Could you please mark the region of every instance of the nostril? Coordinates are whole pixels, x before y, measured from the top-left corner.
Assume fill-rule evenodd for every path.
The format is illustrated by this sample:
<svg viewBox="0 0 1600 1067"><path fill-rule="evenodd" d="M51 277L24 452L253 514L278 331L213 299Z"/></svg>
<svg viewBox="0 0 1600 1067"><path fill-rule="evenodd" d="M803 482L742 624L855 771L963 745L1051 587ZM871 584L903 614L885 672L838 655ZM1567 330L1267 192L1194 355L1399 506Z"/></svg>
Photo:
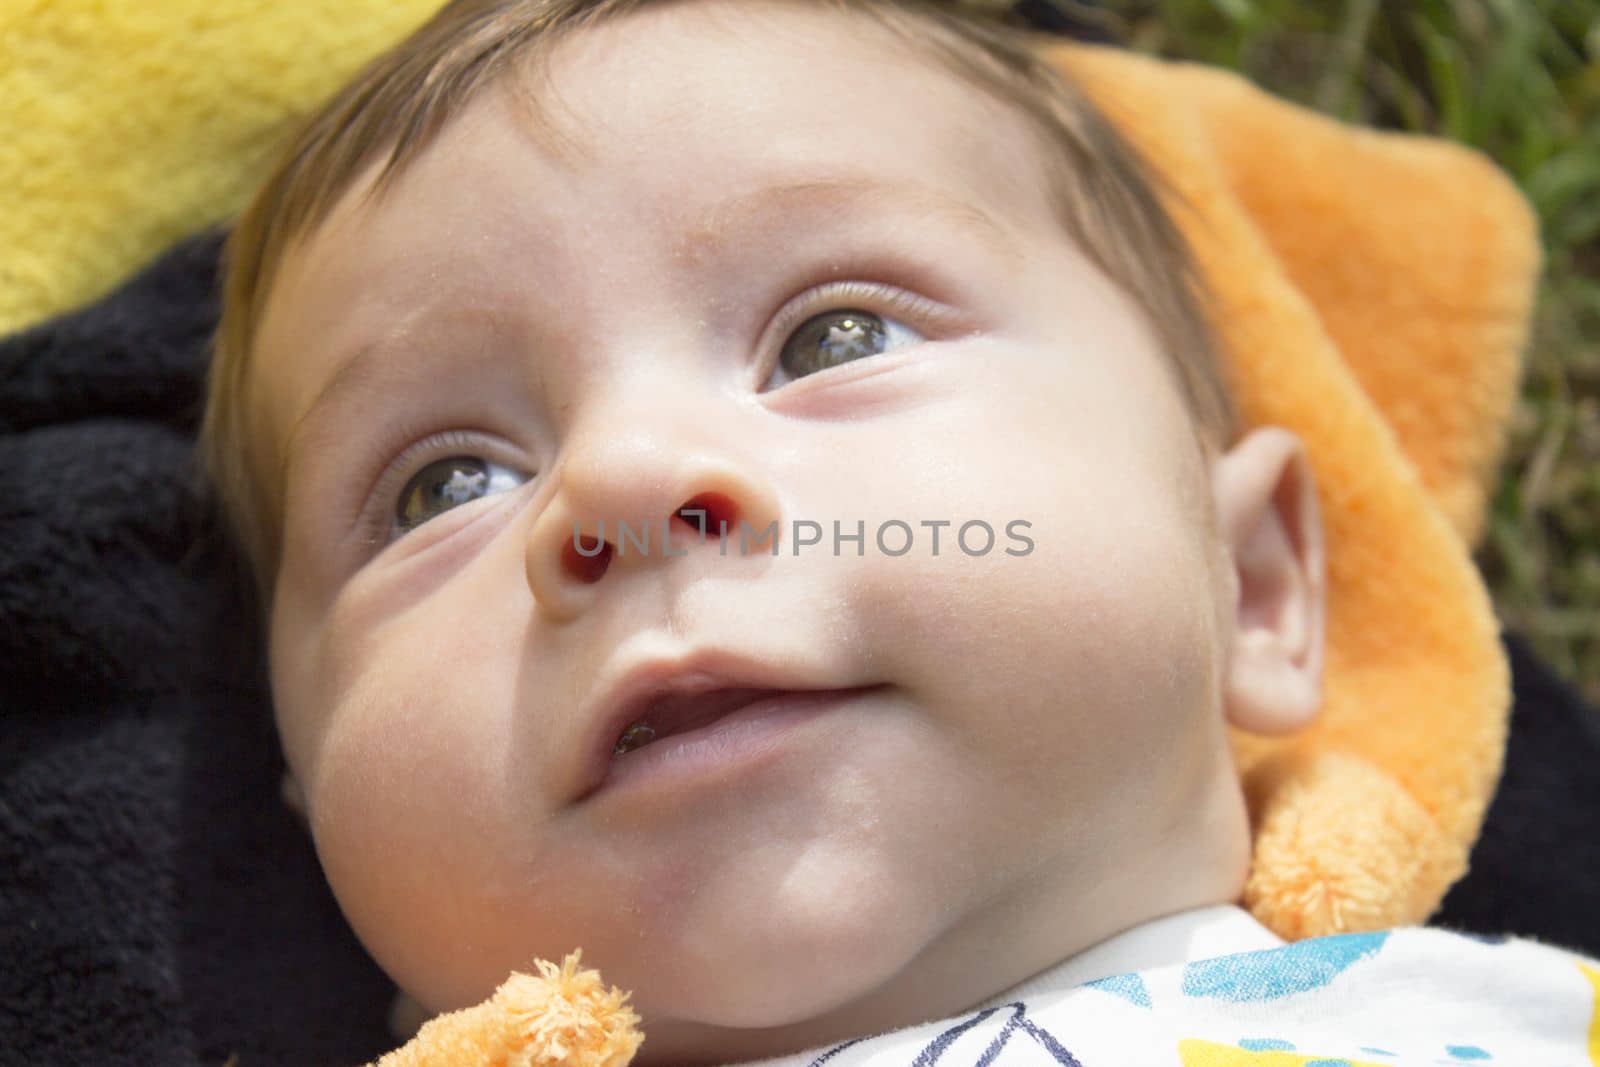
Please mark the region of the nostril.
<svg viewBox="0 0 1600 1067"><path fill-rule="evenodd" d="M722 537L735 527L738 519L737 508L731 499L721 493L707 492L696 495L678 509L677 517L696 530L702 538L712 536Z"/></svg>
<svg viewBox="0 0 1600 1067"><path fill-rule="evenodd" d="M578 576L581 581L592 584L600 579L608 569L612 554L612 546L594 537L581 534L579 538L565 542L563 548L564 563L568 570ZM581 542L582 551L579 551L579 544L574 542Z"/></svg>

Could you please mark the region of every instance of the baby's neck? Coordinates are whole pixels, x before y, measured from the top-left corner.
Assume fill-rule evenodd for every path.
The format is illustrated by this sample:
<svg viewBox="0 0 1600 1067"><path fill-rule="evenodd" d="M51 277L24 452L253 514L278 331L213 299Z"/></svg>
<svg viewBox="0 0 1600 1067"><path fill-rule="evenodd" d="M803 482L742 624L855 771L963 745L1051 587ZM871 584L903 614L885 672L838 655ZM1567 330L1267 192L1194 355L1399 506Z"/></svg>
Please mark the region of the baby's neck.
<svg viewBox="0 0 1600 1067"><path fill-rule="evenodd" d="M970 1002L965 1011L977 1012L1027 998L1035 998L1112 975L1188 961L1275 947L1285 943L1246 911L1233 904L1210 904L1148 919L1115 934L982 1001ZM644 1023L647 1039L635 1057L632 1067L697 1067L706 1063L729 1064L759 1063L763 1067L803 1067L814 1059L818 1049L850 1039L795 1042L788 1047L801 1049L787 1054L759 1053L744 1055L726 1047L727 1031L696 1034L694 1025L659 1024L653 1031L647 1018ZM863 1017L830 1020L853 1037L888 1032L929 1019L886 1026L870 1026ZM723 1053L712 1060L682 1054L682 1049L707 1047L706 1041L721 1038ZM924 971L916 976L932 985L943 981L942 976ZM776 1035L768 1030L759 1035L770 1049ZM865 1010L880 1010L881 1004L862 1004Z"/></svg>
<svg viewBox="0 0 1600 1067"><path fill-rule="evenodd" d="M1113 975L1202 959L1281 946L1286 943L1243 908L1232 904L1203 906L1151 919L1110 937L974 1007L978 1010L1065 989Z"/></svg>

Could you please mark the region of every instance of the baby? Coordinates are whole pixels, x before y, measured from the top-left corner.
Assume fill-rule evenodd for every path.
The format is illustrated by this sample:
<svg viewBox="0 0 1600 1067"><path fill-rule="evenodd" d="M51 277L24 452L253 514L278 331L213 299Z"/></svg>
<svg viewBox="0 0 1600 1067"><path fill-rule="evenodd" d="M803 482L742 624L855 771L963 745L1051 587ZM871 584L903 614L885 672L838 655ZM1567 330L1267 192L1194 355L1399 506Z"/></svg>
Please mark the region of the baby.
<svg viewBox="0 0 1600 1067"><path fill-rule="evenodd" d="M869 0L474 0L456 3L364 73L311 124L234 231L202 448L262 595L275 711L294 797L341 908L365 946L423 1017L481 1002L512 972L577 947L644 1019L641 1067L738 1062L802 1052L1144 967L1283 944L1237 905L1251 861L1251 832L1227 728L1278 735L1305 727L1322 704L1324 552L1315 486L1299 439L1279 426L1241 433L1220 378L1204 290L1158 180L1092 105L1009 33L933 7Z"/></svg>

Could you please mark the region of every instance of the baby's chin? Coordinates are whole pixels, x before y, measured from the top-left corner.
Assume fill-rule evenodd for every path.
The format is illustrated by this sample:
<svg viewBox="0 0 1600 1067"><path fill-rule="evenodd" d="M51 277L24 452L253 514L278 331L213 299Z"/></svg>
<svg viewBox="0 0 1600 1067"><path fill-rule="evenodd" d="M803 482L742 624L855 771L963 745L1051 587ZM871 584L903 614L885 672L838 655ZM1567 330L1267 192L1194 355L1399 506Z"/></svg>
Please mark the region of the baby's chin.
<svg viewBox="0 0 1600 1067"><path fill-rule="evenodd" d="M653 901L599 893L593 911L573 928L588 930L564 949L583 948L583 965L597 969L603 982L626 992L657 1057L668 1043L677 1047L668 1062L764 1057L792 1043L795 1049L882 1029L886 1006L904 1002L903 983L921 973L921 955L948 933L965 902L905 892L906 870L891 857L875 860L869 852L825 847L801 854L748 855L703 877L685 898ZM479 981L485 995L438 1008L428 1003L425 990L397 991L388 1020L393 1035L406 1041L433 1015L482 1002L507 975L498 975L494 982ZM621 915L640 905L640 923L598 922L598 913ZM561 952L543 954L558 964Z"/></svg>
<svg viewBox="0 0 1600 1067"><path fill-rule="evenodd" d="M680 1067L756 1059L800 1050L847 1037L842 1031L830 1035L812 1023L771 1030L736 1030L679 1020L648 1019L640 1028L646 1032L648 1052L643 1046L631 1062L633 1067L669 1063ZM393 996L388 1016L388 1028L393 1039L399 1043L410 1042L435 1015L404 990L397 988Z"/></svg>
<svg viewBox="0 0 1600 1067"><path fill-rule="evenodd" d="M699 1067L785 1055L909 1025L965 1007L966 1003L922 1008L916 990L875 977L864 982L866 995L850 995L841 986L848 974L860 974L860 958L846 954L831 961L829 980L822 982L798 960L782 981L750 977L735 966L723 966L715 974L701 976L700 992L717 1006L716 1021L672 1015L649 1007L643 989L630 989L601 970L601 981L630 993L628 1005L638 1013L646 1041L632 1061L633 1067ZM387 1019L390 1033L398 1043L409 1042L438 1012L431 1011L404 989L396 987ZM891 975L915 974L914 963L892 968ZM728 1021L737 1017L762 1021L742 1024ZM695 978L684 974L677 981L690 986Z"/></svg>
<svg viewBox="0 0 1600 1067"><path fill-rule="evenodd" d="M703 1003L714 1005L713 1019L677 1016L649 1008L651 998L643 988L630 989L603 970L600 976L607 986L618 985L630 994L628 1005L638 1012L651 1049L635 1057L635 1067L658 1063L681 1065L764 1058L903 1025L882 1023L885 1001L900 999L877 975L865 975L867 956L848 951L833 959L814 961L827 964L825 977L801 960L791 960L781 977L749 975L731 960L718 965L695 986ZM388 1013L388 1029L397 1042L408 1042L439 1012L431 1010L403 988L396 987ZM908 965L890 967L891 974L909 973ZM694 978L684 974L677 979L685 986L694 985ZM855 989L844 988L853 976Z"/></svg>

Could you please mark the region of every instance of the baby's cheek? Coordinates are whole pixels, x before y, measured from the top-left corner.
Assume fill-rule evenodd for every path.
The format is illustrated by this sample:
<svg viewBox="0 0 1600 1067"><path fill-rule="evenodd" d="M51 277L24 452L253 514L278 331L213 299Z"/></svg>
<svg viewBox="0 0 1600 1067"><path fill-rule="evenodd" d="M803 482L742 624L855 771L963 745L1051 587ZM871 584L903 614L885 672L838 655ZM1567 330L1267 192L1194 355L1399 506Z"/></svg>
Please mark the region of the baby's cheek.
<svg viewBox="0 0 1600 1067"><path fill-rule="evenodd" d="M352 928L380 968L434 1013L481 1003L512 969L526 969L532 957L558 959L576 943L600 959L627 960L646 932L624 920L631 895L640 893L629 858L599 850L582 821L542 807L535 790L513 772L514 742L502 743L482 725L509 703L484 688L466 693L433 682L426 660L371 672L336 715L340 726L328 734L313 832L327 879Z"/></svg>
<svg viewBox="0 0 1600 1067"><path fill-rule="evenodd" d="M369 805L382 805L389 815L407 824L396 831L445 837L471 819L477 831L503 816L509 787L508 764L515 760L523 779L532 774L534 761L513 750L509 741L522 736L516 720L537 714L516 696L522 655L516 622L482 606L494 601L481 590L464 586L456 594L432 596L399 613L377 620L352 598L343 598L323 631L313 666L323 728L318 758L328 765L317 775L331 788L336 778Z"/></svg>
<svg viewBox="0 0 1600 1067"><path fill-rule="evenodd" d="M474 700L472 689L439 680L436 664L425 657L407 662L399 657L368 672L333 711L320 756L311 824L323 868L353 927L381 961L404 960L470 909L462 890L494 880L498 856L513 855L518 843L505 839L503 777L497 770L491 723L485 722L484 701ZM454 933L467 935L470 922Z"/></svg>
<svg viewBox="0 0 1600 1067"><path fill-rule="evenodd" d="M1006 784L1032 796L1047 789L1064 804L1101 796L1127 782L1182 773L1201 738L1211 675L1208 600L1201 559L1158 503L1120 502L1106 492L1098 509L1038 506L1029 512L1033 548L1025 555L1005 555L1003 547L982 557L952 554L863 562L859 580L851 584L856 609L867 615L876 664L887 680L907 687L942 728L960 733L965 749L991 761Z"/></svg>

